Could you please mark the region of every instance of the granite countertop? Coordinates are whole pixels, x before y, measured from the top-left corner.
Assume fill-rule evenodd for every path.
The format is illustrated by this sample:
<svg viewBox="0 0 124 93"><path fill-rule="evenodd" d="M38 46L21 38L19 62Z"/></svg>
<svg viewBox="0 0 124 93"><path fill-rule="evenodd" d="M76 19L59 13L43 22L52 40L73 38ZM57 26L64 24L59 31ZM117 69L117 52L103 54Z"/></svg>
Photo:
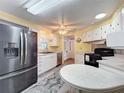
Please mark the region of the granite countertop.
<svg viewBox="0 0 124 93"><path fill-rule="evenodd" d="M94 92L97 93L97 92L99 93L112 90L114 89L118 89L119 88L124 87L124 75L120 74L115 74L106 70L100 68L96 68L94 67L81 64L72 64L74 65L69 65L64 67L60 70L60 74L63 80L67 83L73 86L74 87L84 91Z"/></svg>
<svg viewBox="0 0 124 93"><path fill-rule="evenodd" d="M39 51L38 56L45 56L53 54L56 54L56 52L40 52Z"/></svg>

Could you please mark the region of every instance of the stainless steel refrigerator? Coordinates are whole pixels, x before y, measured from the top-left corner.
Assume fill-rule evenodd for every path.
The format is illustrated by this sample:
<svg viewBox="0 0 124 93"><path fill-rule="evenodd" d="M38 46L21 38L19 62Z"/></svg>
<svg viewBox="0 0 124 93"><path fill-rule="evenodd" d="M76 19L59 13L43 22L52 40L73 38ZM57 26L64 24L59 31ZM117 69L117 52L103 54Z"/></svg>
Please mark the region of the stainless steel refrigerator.
<svg viewBox="0 0 124 93"><path fill-rule="evenodd" d="M19 93L23 90L36 82L37 82L37 34L34 32L29 31L29 29L27 28L19 27L11 25L0 24L0 93Z"/></svg>

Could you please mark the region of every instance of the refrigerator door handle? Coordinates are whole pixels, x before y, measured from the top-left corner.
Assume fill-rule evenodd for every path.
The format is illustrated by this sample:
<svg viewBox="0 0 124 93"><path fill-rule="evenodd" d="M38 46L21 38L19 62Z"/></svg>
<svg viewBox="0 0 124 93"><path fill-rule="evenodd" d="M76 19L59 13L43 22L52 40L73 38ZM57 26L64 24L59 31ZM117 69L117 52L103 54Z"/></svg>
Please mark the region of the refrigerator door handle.
<svg viewBox="0 0 124 93"><path fill-rule="evenodd" d="M24 51L23 48L24 44L23 40L24 42L23 38L23 34L22 31L20 35L21 39L21 43L20 47L21 45L20 50L21 48L20 53L20 59L21 63L19 64L23 65L23 60L24 56L23 58Z"/></svg>
<svg viewBox="0 0 124 93"><path fill-rule="evenodd" d="M27 33L24 34L25 38L25 64L27 64L27 59L28 53L27 48L28 50L27 46L28 48L27 42L28 44L27 39Z"/></svg>

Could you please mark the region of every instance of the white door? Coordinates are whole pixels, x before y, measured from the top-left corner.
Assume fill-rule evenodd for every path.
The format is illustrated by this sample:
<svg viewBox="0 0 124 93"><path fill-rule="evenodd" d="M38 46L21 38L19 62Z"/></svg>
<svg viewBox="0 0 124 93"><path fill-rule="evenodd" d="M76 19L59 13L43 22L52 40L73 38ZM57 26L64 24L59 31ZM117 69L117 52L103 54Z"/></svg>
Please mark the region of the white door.
<svg viewBox="0 0 124 93"><path fill-rule="evenodd" d="M74 58L74 39L70 38L65 38L64 41L64 60L66 60L70 58Z"/></svg>

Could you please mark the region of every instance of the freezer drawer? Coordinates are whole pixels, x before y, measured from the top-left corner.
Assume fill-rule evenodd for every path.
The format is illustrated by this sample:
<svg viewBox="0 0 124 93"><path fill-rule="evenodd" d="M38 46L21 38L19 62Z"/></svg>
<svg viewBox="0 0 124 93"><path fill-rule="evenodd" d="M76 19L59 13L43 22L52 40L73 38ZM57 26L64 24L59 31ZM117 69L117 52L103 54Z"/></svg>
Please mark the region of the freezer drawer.
<svg viewBox="0 0 124 93"><path fill-rule="evenodd" d="M20 93L20 92L28 87L33 84L37 82L37 67L34 67L26 70L20 71L22 72L13 73L3 77L0 77L0 93Z"/></svg>

